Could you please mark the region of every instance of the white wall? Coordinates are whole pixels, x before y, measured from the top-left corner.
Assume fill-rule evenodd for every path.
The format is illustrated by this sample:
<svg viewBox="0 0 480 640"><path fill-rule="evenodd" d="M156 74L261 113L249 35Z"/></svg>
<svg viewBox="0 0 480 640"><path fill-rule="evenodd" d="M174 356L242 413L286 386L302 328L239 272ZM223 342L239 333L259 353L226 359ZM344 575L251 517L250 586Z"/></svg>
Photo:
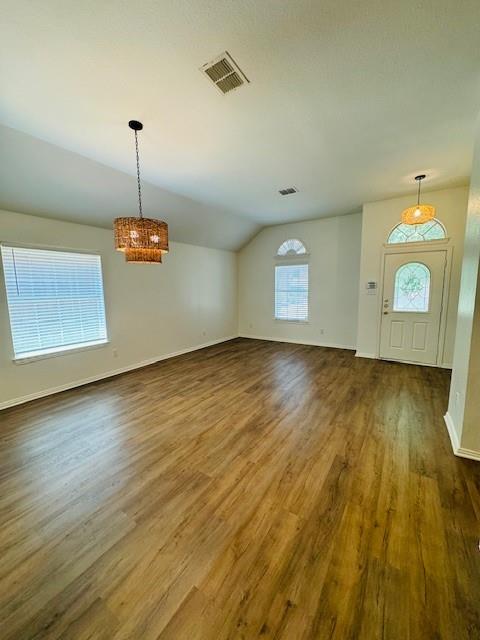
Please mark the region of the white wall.
<svg viewBox="0 0 480 640"><path fill-rule="evenodd" d="M171 242L170 252L162 265L138 265L125 263L123 254L113 250L113 231L14 213L0 211L0 241L54 246L99 252L102 258L109 344L103 347L41 360L21 365L12 363L12 347L3 277L0 284L0 407L9 405L26 397L60 387L68 387L79 381L104 376L108 373L158 359L168 354L237 335L237 298L236 253Z"/></svg>
<svg viewBox="0 0 480 640"><path fill-rule="evenodd" d="M381 296L380 283L383 246L391 230L400 220L400 216L403 209L415 202L415 195L364 204L362 220L362 238L358 321L357 354L366 357L377 357L377 341L380 317ZM438 219L445 225L453 247L453 258L447 316L445 344L442 362L445 366L452 366L459 287L460 282L468 191L468 187L458 187L450 189L426 192L422 200L435 206ZM379 288L376 295L367 295L365 287L367 281L377 281Z"/></svg>
<svg viewBox="0 0 480 640"><path fill-rule="evenodd" d="M479 276L480 250L480 119L477 130L474 159L472 171L465 238L465 243L458 311L457 330L448 410L446 418L454 450L457 454L480 459L480 280Z"/></svg>
<svg viewBox="0 0 480 640"><path fill-rule="evenodd" d="M246 246L239 252L239 334L245 336L354 348L356 335L356 324L358 297L358 275L360 252L361 213L306 222L281 225L265 228ZM274 256L282 242L290 238L297 238L304 242L310 254L309 261L309 322L305 324L274 320Z"/></svg>

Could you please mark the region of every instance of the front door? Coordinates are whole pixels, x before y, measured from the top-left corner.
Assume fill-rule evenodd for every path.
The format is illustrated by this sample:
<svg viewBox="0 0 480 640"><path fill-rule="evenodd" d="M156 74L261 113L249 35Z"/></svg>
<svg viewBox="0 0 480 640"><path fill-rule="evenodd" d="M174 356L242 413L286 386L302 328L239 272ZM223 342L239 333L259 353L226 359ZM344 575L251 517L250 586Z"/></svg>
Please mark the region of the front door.
<svg viewBox="0 0 480 640"><path fill-rule="evenodd" d="M385 263L380 346L380 357L389 360L398 360L424 364L437 364L441 316L446 260L446 251L435 251L385 254Z"/></svg>

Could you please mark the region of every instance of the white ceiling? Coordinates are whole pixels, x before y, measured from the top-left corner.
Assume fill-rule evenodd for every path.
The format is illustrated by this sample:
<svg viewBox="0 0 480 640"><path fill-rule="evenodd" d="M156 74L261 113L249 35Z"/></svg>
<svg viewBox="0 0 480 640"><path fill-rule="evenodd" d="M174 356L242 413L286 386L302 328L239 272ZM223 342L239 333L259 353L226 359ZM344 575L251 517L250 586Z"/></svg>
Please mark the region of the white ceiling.
<svg viewBox="0 0 480 640"><path fill-rule="evenodd" d="M149 0L100 2L95 0L3 0L0 39L1 106L0 122L29 136L4 129L1 164L11 165L8 158L18 134L26 158L17 153L18 174L9 168L7 193L0 205L106 226L113 211L125 210L130 183L135 170L132 138L127 123L130 118L142 119L141 154L143 177L150 185L144 194L147 213L164 217L172 226L172 238L200 244L199 229L225 223L226 242L219 227L214 246L238 247L261 225L346 213L360 209L363 202L414 192L413 175L427 172L431 189L464 183L469 176L474 122L480 103L479 0L322 0L244 0L233 2L222 0ZM226 49L231 53L252 83L223 96L198 69ZM276 191L294 184L300 193L282 198ZM41 185L54 183L55 194ZM82 188L82 176L88 176L88 188ZM175 199L173 192L194 200Z"/></svg>
<svg viewBox="0 0 480 640"><path fill-rule="evenodd" d="M138 214L137 177L101 164L13 129L0 126L1 167L0 172L0 208L8 210L111 228L113 218ZM254 221L218 207L201 203L165 190L144 181L142 187L143 208L145 216L160 217L169 224L169 234L171 239L192 244L230 250L235 250L247 242L261 227Z"/></svg>

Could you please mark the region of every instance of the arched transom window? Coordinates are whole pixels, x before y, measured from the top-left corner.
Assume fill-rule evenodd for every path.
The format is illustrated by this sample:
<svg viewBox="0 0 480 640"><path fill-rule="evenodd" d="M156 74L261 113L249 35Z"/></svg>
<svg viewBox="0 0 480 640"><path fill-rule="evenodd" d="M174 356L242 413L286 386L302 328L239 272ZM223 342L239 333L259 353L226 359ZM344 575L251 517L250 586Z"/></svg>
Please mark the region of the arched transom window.
<svg viewBox="0 0 480 640"><path fill-rule="evenodd" d="M306 248L304 244L300 240L296 239L288 239L279 246L277 253L278 256L292 256L306 254Z"/></svg>
<svg viewBox="0 0 480 640"><path fill-rule="evenodd" d="M430 288L430 271L427 266L422 263L414 262L410 262L399 267L395 276L394 292L393 311L398 312L421 312L425 313L429 311Z"/></svg>
<svg viewBox="0 0 480 640"><path fill-rule="evenodd" d="M398 224L391 232L388 237L387 243L391 244L427 241L445 239L446 237L446 230L443 224L436 218L425 223L416 225L409 225L402 223Z"/></svg>

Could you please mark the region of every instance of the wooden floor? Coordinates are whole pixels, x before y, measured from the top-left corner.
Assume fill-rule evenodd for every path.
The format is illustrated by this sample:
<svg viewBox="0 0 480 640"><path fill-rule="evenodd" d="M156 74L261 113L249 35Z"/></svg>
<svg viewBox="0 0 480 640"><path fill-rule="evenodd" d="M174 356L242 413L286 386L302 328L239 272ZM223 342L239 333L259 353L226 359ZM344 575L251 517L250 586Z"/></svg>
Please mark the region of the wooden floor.
<svg viewBox="0 0 480 640"><path fill-rule="evenodd" d="M453 457L442 417L446 409L449 374L443 370L354 358L349 351L239 339L0 413L0 637L4 640L55 638L66 640L109 640L342 639L388 640L480 638L480 464Z"/></svg>

